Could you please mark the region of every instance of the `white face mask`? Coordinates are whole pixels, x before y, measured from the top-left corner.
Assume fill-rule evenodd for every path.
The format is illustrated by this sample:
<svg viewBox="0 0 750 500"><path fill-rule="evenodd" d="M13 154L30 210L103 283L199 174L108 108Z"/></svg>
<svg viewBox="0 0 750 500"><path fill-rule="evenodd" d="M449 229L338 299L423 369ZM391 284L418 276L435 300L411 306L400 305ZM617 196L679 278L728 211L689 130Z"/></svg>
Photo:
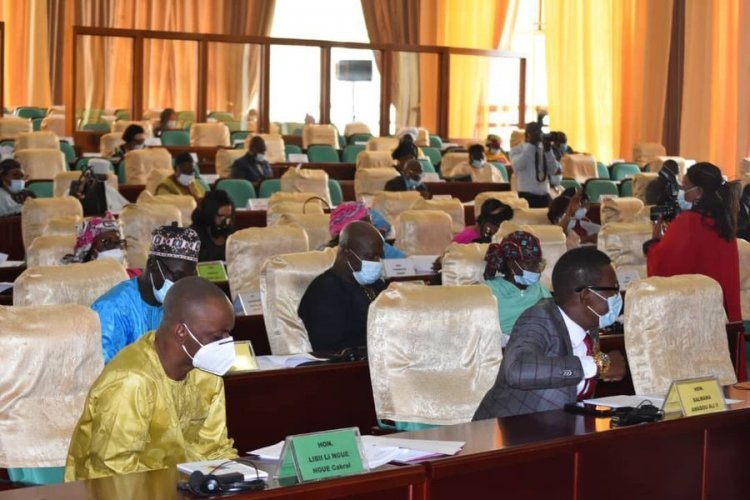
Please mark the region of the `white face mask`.
<svg viewBox="0 0 750 500"><path fill-rule="evenodd" d="M472 160L471 162L471 166L476 169L481 169L484 165L484 160Z"/></svg>
<svg viewBox="0 0 750 500"><path fill-rule="evenodd" d="M695 186L686 191L681 189L678 192L677 199L679 207L684 211L688 211L692 209L694 203L685 199L685 195L688 191L692 191L695 187Z"/></svg>
<svg viewBox="0 0 750 500"><path fill-rule="evenodd" d="M120 248L112 249L100 252L97 255L96 260L114 260L120 263L124 263L125 257L124 251Z"/></svg>
<svg viewBox="0 0 750 500"><path fill-rule="evenodd" d="M588 209L584 207L581 207L576 210L574 214L574 218L578 220L579 220L583 219L586 215Z"/></svg>
<svg viewBox="0 0 750 500"><path fill-rule="evenodd" d="M256 160L259 161L265 161L266 157L265 158L265 154L261 153L257 153L256 156Z"/></svg>
<svg viewBox="0 0 750 500"><path fill-rule="evenodd" d="M491 154L496 155L501 151L498 149L490 148L490 150Z"/></svg>
<svg viewBox="0 0 750 500"><path fill-rule="evenodd" d="M177 127L177 122L174 120L169 120L167 123L167 128L170 129L176 129Z"/></svg>
<svg viewBox="0 0 750 500"><path fill-rule="evenodd" d="M231 367L234 363L235 359L235 352L234 341L231 336L204 345L194 336L188 326L183 323L192 339L201 346L193 357L191 356L183 344L182 349L191 359L194 367L209 373L219 376L223 376Z"/></svg>
<svg viewBox="0 0 750 500"><path fill-rule="evenodd" d="M158 261L156 261L157 266L161 275L164 280L162 287L159 289L155 288L152 276L150 276L151 281L152 285L152 289L155 299L161 304L163 304L168 291L175 283L165 277Z"/></svg>
<svg viewBox="0 0 750 500"><path fill-rule="evenodd" d="M180 174L178 177L178 182L182 185L186 187L190 185L193 181L194 180L194 176L193 175L185 174Z"/></svg>
<svg viewBox="0 0 750 500"><path fill-rule="evenodd" d="M352 251L352 253L361 263L361 269L358 271L354 271L350 263L349 265L352 270L355 280L361 285L371 285L381 278L383 270L383 263L380 261L370 261L361 259L357 254Z"/></svg>
<svg viewBox="0 0 750 500"><path fill-rule="evenodd" d="M16 194L22 191L25 187L25 180L21 179L14 179L10 181L9 191L13 194Z"/></svg>

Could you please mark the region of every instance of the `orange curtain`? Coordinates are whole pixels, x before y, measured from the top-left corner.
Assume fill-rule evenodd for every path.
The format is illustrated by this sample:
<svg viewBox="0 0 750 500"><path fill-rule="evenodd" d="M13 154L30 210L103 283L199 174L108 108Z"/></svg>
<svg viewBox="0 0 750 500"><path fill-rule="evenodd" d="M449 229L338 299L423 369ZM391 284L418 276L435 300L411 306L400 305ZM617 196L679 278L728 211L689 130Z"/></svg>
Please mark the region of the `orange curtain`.
<svg viewBox="0 0 750 500"><path fill-rule="evenodd" d="M750 49L750 42L746 27L750 21L750 10L747 2L739 0L687 0L685 15L685 38L684 74L680 145L680 154L684 157L712 162L721 167L728 177L737 178L740 160L748 155L749 138L747 121L750 114L750 90L747 85L750 70L746 59Z"/></svg>
<svg viewBox="0 0 750 500"><path fill-rule="evenodd" d="M30 106L48 107L52 105L49 62L47 0L0 0L0 21L5 22L4 59L4 94L6 107Z"/></svg>
<svg viewBox="0 0 750 500"><path fill-rule="evenodd" d="M420 0L361 0L363 14L371 43L404 44L419 44L419 26ZM390 85L393 104L396 110L396 128L409 125L421 125L420 108L419 55L414 53L397 53L392 62ZM382 67L378 51L376 54L377 67Z"/></svg>
<svg viewBox="0 0 750 500"><path fill-rule="evenodd" d="M275 0L213 0L209 2L198 0L79 0L79 20L83 25L116 28L246 35L269 35L275 4ZM198 43L190 41L147 40L144 46L144 73L146 77L144 92L144 105L145 109L170 107L180 110L195 110L197 99ZM245 44L227 44L211 43L209 47L208 110L231 112L240 121L257 95L259 84L259 51L257 46ZM109 38L101 49L92 49L79 66L79 75L91 73L99 76L84 89L85 107L102 107L112 109L129 106L130 96L129 82L132 69L129 64L132 55L132 43L125 39Z"/></svg>
<svg viewBox="0 0 750 500"><path fill-rule="evenodd" d="M432 10L428 18L433 24L426 24L421 31L422 44L484 49L496 49L500 42L506 22L506 14L513 9L516 0L437 0L423 7L421 11ZM449 125L448 136L454 138L477 138L485 135L488 127L489 110L487 103L487 83L489 79L489 60L485 57L453 55L450 62L450 82Z"/></svg>
<svg viewBox="0 0 750 500"><path fill-rule="evenodd" d="M643 141L660 141L662 134L669 56L672 4L670 0L655 2L648 0L546 0L545 6L549 112L551 128L566 131L570 143L577 150L591 153L606 163L614 158L631 158L633 143Z"/></svg>

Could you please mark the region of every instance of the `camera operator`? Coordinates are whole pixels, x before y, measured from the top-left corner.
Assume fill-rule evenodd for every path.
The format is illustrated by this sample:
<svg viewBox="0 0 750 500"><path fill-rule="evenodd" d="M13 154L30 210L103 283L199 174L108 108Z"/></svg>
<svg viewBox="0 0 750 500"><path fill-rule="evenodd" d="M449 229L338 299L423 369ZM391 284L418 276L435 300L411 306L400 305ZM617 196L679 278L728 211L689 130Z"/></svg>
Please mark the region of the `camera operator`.
<svg viewBox="0 0 750 500"><path fill-rule="evenodd" d="M721 285L724 296L724 304L729 321L741 321L739 273L739 258L736 237L739 190L739 182L725 182L719 168L707 162L700 162L689 168L682 181L682 188L677 197L683 209L668 226L661 217L654 225L653 238L643 245L647 258L648 276L671 276L683 274L702 274L714 279Z"/></svg>
<svg viewBox="0 0 750 500"><path fill-rule="evenodd" d="M519 181L517 187L519 197L527 199L531 208L547 208L550 201L549 191L550 187L550 176L559 175L561 168L552 150L552 141L549 135L543 136L539 123L533 122L526 125L525 134L525 142L512 149L510 154L514 173Z"/></svg>
<svg viewBox="0 0 750 500"><path fill-rule="evenodd" d="M567 137L565 133L561 131L554 131L547 135L549 135L551 141L551 145L553 153L559 162L564 154L574 154L573 150L567 143Z"/></svg>
<svg viewBox="0 0 750 500"><path fill-rule="evenodd" d="M656 222L660 220L671 222L682 211L683 207L689 210L689 205L685 202L684 197L680 198L680 185L678 179L679 168L677 164L673 159L665 161L656 178L647 185L645 194L646 200L646 204L652 206L650 213L652 222Z"/></svg>

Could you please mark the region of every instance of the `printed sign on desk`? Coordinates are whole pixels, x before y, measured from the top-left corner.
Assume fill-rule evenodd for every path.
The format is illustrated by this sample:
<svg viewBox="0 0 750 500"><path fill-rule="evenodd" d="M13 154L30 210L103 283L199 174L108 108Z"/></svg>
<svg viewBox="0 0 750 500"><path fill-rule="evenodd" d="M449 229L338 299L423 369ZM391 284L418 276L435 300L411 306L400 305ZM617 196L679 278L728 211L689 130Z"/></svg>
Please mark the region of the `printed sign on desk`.
<svg viewBox="0 0 750 500"><path fill-rule="evenodd" d="M403 258L401 259L383 259L385 277L390 278L408 276L415 276L416 274L414 263L410 258Z"/></svg>
<svg viewBox="0 0 750 500"><path fill-rule="evenodd" d="M269 198L249 198L248 201L248 207L250 210L263 211L268 211Z"/></svg>
<svg viewBox="0 0 750 500"><path fill-rule="evenodd" d="M726 402L724 398L723 391L716 377L703 377L699 378L679 380L672 382L663 407L664 413L672 413L681 412L683 416L692 416L720 412L726 410Z"/></svg>
<svg viewBox="0 0 750 500"><path fill-rule="evenodd" d="M213 282L220 282L227 281L228 277L223 262L219 261L210 261L208 262L201 262L197 264L196 269L198 276Z"/></svg>
<svg viewBox="0 0 750 500"><path fill-rule="evenodd" d="M281 463L278 474L279 481L283 483L295 476L297 481L301 483L362 473L369 470L366 460L363 455L358 428L347 428L321 432L291 436L287 437L281 455Z"/></svg>
<svg viewBox="0 0 750 500"><path fill-rule="evenodd" d="M262 315L262 306L259 292L240 292L237 298L240 302L241 308L245 315Z"/></svg>

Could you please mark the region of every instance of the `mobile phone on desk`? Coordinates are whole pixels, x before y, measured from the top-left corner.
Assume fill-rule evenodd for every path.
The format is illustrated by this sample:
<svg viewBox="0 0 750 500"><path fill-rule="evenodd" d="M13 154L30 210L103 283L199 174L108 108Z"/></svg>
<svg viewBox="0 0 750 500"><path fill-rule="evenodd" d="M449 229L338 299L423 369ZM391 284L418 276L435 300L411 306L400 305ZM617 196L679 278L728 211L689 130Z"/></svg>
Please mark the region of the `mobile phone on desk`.
<svg viewBox="0 0 750 500"><path fill-rule="evenodd" d="M571 413L583 415L587 415L597 417L611 417L614 413L611 408L600 407L596 405L583 403L584 402L578 402L576 403L569 403L564 405L564 410Z"/></svg>

